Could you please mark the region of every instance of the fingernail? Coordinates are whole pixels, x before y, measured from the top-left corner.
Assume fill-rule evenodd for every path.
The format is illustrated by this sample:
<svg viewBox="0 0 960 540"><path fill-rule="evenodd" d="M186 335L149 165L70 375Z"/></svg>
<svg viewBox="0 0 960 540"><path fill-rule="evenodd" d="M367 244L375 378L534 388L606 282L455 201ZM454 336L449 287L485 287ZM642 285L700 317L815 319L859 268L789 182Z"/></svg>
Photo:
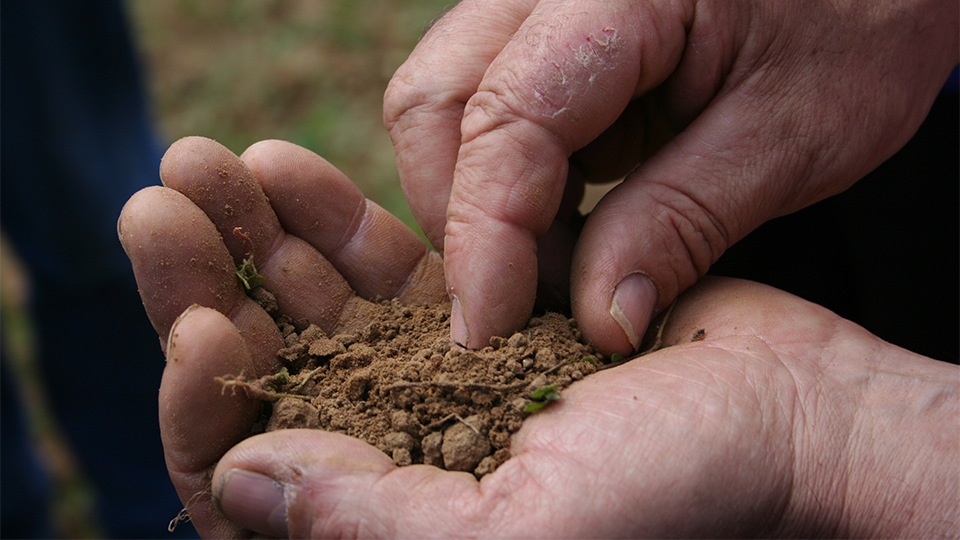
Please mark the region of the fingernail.
<svg viewBox="0 0 960 540"><path fill-rule="evenodd" d="M453 296L451 310L451 340L457 344L465 347L469 346L468 340L469 335L462 311L460 302L457 296Z"/></svg>
<svg viewBox="0 0 960 540"><path fill-rule="evenodd" d="M216 495L217 503L223 514L231 521L240 526L260 533L279 538L287 538L287 511L283 485L265 475L240 469L231 469L224 474Z"/></svg>
<svg viewBox="0 0 960 540"><path fill-rule="evenodd" d="M165 355L166 361L177 361L175 350L175 339L177 335L176 331L182 321L191 313L202 306L198 304L191 304L178 316L172 324L167 337L166 341L161 343Z"/></svg>
<svg viewBox="0 0 960 540"><path fill-rule="evenodd" d="M656 288L651 280L642 274L635 273L627 276L615 287L610 309L610 314L622 329L634 350L638 350L657 301L658 293Z"/></svg>

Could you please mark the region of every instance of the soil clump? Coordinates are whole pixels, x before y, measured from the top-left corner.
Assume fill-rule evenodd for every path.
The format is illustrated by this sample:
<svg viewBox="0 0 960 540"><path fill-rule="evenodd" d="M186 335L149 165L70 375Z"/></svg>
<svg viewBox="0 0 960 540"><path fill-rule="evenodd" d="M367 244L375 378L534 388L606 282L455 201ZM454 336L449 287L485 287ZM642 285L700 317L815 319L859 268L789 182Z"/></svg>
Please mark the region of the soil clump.
<svg viewBox="0 0 960 540"><path fill-rule="evenodd" d="M231 376L220 381L228 388L242 388L247 394L271 403L260 427L263 431L296 428L312 428L354 436L382 450L399 466L422 463L450 470L471 472L478 478L493 471L510 457L511 435L520 429L524 419L560 396L559 392L571 383L597 371L603 358L583 340L575 320L553 312L532 318L523 330L507 338L495 337L482 350L465 350L449 341L450 305L405 305L393 299L363 303L365 326L355 332L327 335L314 324L298 333L287 316L277 315L268 292L258 288L261 304L274 314L287 346L277 353L283 367L278 374L252 380Z"/></svg>

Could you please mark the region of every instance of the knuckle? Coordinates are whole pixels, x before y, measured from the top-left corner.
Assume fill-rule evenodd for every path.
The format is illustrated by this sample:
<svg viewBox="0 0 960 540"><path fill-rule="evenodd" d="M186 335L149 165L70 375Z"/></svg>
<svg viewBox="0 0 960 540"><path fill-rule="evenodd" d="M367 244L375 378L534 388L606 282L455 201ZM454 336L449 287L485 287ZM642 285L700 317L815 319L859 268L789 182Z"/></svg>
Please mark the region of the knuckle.
<svg viewBox="0 0 960 540"><path fill-rule="evenodd" d="M676 232L678 242L674 244L676 251L674 256L676 275L681 276L692 274L689 279L682 279L683 282L695 280L706 273L709 268L720 256L730 244L730 234L723 221L706 205L687 194L677 191L672 191L675 195L668 198L663 198L660 202L664 211L659 219L666 225L665 230Z"/></svg>
<svg viewBox="0 0 960 540"><path fill-rule="evenodd" d="M524 119L518 111L512 94L509 89L509 80L512 76L505 79L501 79L496 87L480 90L473 95L466 103L461 128L462 143L466 143L475 139L481 135L495 130L501 127L515 123Z"/></svg>
<svg viewBox="0 0 960 540"><path fill-rule="evenodd" d="M384 106L383 113L385 126L390 130L410 111L419 107L428 101L428 93L424 91L422 84L405 62L394 75L389 82L384 95L383 102Z"/></svg>

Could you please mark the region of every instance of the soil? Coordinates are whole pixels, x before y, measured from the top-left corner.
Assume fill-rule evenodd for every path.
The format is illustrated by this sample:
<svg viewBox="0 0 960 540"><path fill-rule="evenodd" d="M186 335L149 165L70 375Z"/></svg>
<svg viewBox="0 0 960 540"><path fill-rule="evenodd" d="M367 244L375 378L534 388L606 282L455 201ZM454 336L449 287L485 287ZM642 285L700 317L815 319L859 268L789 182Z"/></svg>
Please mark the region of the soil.
<svg viewBox="0 0 960 540"><path fill-rule="evenodd" d="M525 418L562 396L562 388L595 372L602 364L602 357L583 341L575 320L553 312L532 318L523 330L507 338L495 337L482 350L466 350L449 341L450 305L404 305L394 299L364 303L366 326L357 332L328 336L315 324L298 333L287 317L274 315L287 345L278 354L283 367L278 374L255 380L232 377L221 380L225 386L245 389L249 395L272 403L259 428L265 431L294 428L311 428L340 433L361 439L385 452L399 466L422 463L450 470L471 472L479 478L491 472L510 457L511 435L519 430ZM256 294L269 312L274 309L268 292L258 288Z"/></svg>

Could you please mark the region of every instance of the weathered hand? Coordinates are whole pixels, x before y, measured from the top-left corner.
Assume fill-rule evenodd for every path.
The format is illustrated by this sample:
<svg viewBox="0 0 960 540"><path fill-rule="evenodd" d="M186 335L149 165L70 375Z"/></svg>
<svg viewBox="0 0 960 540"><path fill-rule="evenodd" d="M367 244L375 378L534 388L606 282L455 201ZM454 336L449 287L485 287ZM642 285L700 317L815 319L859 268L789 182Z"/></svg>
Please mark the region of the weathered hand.
<svg viewBox="0 0 960 540"><path fill-rule="evenodd" d="M667 306L680 291L693 284L728 247L762 223L843 190L896 151L914 133L958 57L958 4L944 0L856 2L668 0L477 0L460 3L434 25L393 79L384 100L385 121L393 139L405 193L428 239L443 252L448 288L455 301L452 333L458 342L481 347L491 335L505 335L520 327L531 312L539 274L542 296L565 296L569 284L574 314L588 338L606 353L634 350L652 313ZM601 201L587 221L574 248L573 235L566 227L575 214L582 182L611 180L626 174L626 181ZM677 133L665 145L664 131Z"/></svg>
<svg viewBox="0 0 960 540"><path fill-rule="evenodd" d="M673 346L582 380L564 391L560 401L529 419L515 438L512 459L478 483L471 474L447 472L424 465L396 468L386 454L358 440L319 431L277 431L247 439L222 457L213 476L214 493L227 518L270 536L390 538L723 537L770 536L937 537L957 534L960 490L960 374L956 367L896 348L821 307L756 283L706 278L679 298L666 329L665 341ZM212 358L230 355L230 349L208 351ZM197 339L179 332L173 344ZM700 328L706 331L703 341L689 341Z"/></svg>
<svg viewBox="0 0 960 540"><path fill-rule="evenodd" d="M168 358L160 391L160 426L170 475L199 532L205 536L218 537L239 535L242 531L222 518L210 505L209 482L213 466L227 450L246 436L260 405L239 395L224 395L214 377L242 373L251 378L277 371L276 351L283 345L274 321L244 293L234 267L249 255L250 243L234 233L234 228L251 239L254 264L276 296L282 312L291 316L299 327L313 322L329 333L364 324L353 311L356 295L396 297L407 302L434 302L446 299L441 261L419 237L386 211L366 199L350 181L321 157L288 143L270 140L253 146L239 158L211 139L189 138L176 142L165 155L160 174L166 187L148 188L134 195L125 207L118 223L119 237L132 262L145 308L163 343Z"/></svg>

